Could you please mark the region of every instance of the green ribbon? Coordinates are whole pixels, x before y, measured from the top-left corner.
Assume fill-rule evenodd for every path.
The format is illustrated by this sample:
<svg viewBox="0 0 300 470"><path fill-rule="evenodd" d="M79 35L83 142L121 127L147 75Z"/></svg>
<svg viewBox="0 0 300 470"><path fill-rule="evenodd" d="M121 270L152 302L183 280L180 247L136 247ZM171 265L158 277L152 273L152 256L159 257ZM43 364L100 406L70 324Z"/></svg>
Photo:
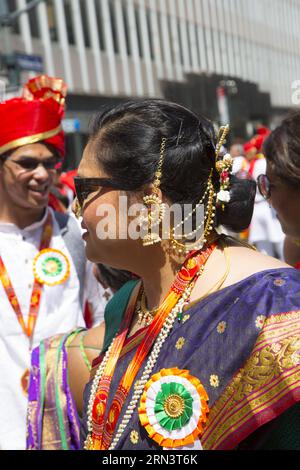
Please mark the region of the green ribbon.
<svg viewBox="0 0 300 470"><path fill-rule="evenodd" d="M188 423L193 413L193 398L189 392L182 384L174 382L166 383L161 385L161 389L158 393L156 397L154 409L155 414L158 421L161 426L169 431L180 429ZM168 398L172 396L172 395L176 395L182 399L184 404L182 412L179 417L171 417L166 411L165 406Z"/></svg>

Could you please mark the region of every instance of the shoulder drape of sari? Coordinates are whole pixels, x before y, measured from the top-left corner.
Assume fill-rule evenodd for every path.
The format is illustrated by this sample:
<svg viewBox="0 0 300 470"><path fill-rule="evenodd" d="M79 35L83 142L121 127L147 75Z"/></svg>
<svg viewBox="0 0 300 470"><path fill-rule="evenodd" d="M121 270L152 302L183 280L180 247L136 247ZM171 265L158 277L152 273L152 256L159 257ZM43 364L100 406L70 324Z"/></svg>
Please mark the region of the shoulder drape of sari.
<svg viewBox="0 0 300 470"><path fill-rule="evenodd" d="M80 449L80 441L79 437L80 423L78 415L70 388L68 383L67 354L66 346L82 329L78 329L68 334L55 336L41 342L39 346L32 351L31 370L28 395L27 428L27 450L76 450Z"/></svg>
<svg viewBox="0 0 300 470"><path fill-rule="evenodd" d="M275 419L300 401L300 272L292 268L286 268L263 271L211 295L189 307L184 313L182 321L177 321L162 348L152 373L158 373L161 369L174 367L187 370L201 381L209 396L209 418L201 438L203 448L209 450L223 450L234 449L245 439L261 427ZM156 443L151 440L140 423L138 413L136 409L116 448L133 450L158 448ZM124 371L128 366L137 348L138 336L128 339L115 371L108 400L108 410ZM82 421L81 438L83 443L86 435L86 412L92 381L85 388L85 414ZM119 423L132 397L133 386L118 422ZM145 364L144 362L137 376L136 381L141 377ZM92 377L99 361L95 361ZM134 440L130 435L134 430Z"/></svg>
<svg viewBox="0 0 300 470"><path fill-rule="evenodd" d="M67 345L82 329L77 329L68 334L55 336L41 342L39 346L32 351L31 362L31 369L28 396L27 427L27 449L34 450L80 450L79 427L80 422L68 381ZM129 281L117 292L108 303L105 310L106 326L104 345L104 351L117 330L131 293L138 281Z"/></svg>

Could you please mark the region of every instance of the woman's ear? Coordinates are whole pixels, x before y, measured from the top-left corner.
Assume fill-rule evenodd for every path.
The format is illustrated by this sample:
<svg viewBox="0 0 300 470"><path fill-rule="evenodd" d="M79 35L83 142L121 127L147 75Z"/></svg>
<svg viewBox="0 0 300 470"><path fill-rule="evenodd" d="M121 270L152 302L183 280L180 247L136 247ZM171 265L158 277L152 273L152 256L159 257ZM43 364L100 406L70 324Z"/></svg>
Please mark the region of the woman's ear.
<svg viewBox="0 0 300 470"><path fill-rule="evenodd" d="M143 196L150 196L153 194L157 195L158 198L163 201L164 198L160 188L155 187L153 183L149 184L148 184L143 187Z"/></svg>

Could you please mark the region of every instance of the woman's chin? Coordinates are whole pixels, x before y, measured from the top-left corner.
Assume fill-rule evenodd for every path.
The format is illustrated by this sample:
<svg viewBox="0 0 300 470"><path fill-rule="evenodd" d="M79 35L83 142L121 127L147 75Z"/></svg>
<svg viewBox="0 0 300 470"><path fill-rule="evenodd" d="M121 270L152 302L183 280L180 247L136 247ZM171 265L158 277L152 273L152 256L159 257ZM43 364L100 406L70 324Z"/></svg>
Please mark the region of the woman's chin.
<svg viewBox="0 0 300 470"><path fill-rule="evenodd" d="M85 253L88 260L94 263L103 263L103 258L101 255L100 250L91 245L89 238L87 237L85 245Z"/></svg>

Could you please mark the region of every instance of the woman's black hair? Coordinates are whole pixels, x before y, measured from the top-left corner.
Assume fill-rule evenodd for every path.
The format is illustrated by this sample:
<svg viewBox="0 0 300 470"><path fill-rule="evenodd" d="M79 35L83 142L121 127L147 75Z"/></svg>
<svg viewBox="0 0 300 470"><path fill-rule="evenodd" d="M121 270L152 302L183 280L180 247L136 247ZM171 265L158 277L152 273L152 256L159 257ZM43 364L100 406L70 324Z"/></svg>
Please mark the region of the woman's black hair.
<svg viewBox="0 0 300 470"><path fill-rule="evenodd" d="M267 159L276 175L287 182L288 184L299 187L300 181L300 111L299 110L290 114L282 121L281 125L274 130L266 140L264 144L264 152Z"/></svg>
<svg viewBox="0 0 300 470"><path fill-rule="evenodd" d="M213 125L209 120L192 112L179 104L157 99L148 99L128 102L118 105L99 113L94 120L89 142L93 153L98 160L101 167L122 189L130 191L140 190L145 184L153 182L159 159L162 137L166 138L166 148L162 170L161 189L164 195L174 204L197 204L205 192L212 167L215 192L219 191L219 176L215 169L215 156L216 138ZM251 220L255 194L255 183L248 181L242 181L232 178L231 195L231 200L224 211L217 209L217 223L237 231L247 228Z"/></svg>

